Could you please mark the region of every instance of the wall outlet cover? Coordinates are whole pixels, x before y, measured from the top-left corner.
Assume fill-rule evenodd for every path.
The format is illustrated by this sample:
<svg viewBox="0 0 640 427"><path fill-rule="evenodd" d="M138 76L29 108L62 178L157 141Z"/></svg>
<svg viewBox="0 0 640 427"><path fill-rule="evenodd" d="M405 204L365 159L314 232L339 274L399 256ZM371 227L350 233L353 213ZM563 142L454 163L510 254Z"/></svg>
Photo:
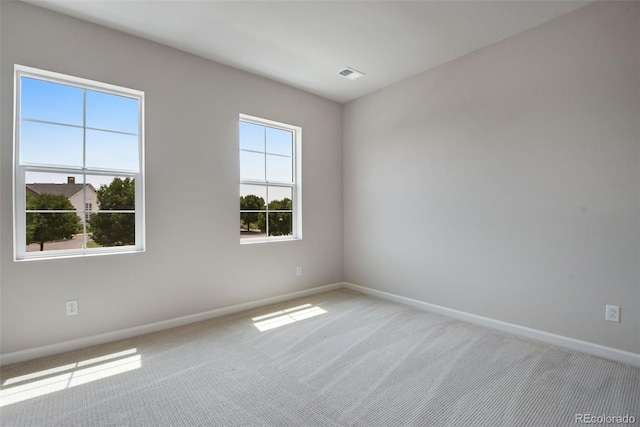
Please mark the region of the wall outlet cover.
<svg viewBox="0 0 640 427"><path fill-rule="evenodd" d="M618 306L606 304L606 312L605 319L608 321L620 323L620 307Z"/></svg>
<svg viewBox="0 0 640 427"><path fill-rule="evenodd" d="M78 301L76 300L66 301L66 315L69 316L77 315L78 313Z"/></svg>

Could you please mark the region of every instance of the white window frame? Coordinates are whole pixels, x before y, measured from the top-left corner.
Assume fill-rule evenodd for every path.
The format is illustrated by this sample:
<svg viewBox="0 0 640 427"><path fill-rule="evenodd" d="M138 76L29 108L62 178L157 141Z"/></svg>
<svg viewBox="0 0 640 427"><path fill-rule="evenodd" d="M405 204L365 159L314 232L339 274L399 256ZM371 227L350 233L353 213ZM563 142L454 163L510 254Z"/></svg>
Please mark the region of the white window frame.
<svg viewBox="0 0 640 427"><path fill-rule="evenodd" d="M244 184L250 185L287 187L292 188L292 235L240 238L240 244L247 244L285 241L302 240L302 129L301 127L248 115L244 114L239 114L239 122L245 122L267 127L293 132L293 181L291 184L278 182L271 182L267 180L261 180L239 179L240 186ZM238 134L238 141L239 153L246 150L240 149L240 138Z"/></svg>
<svg viewBox="0 0 640 427"><path fill-rule="evenodd" d="M144 92L128 88L21 65L14 64L14 167L13 204L14 228L14 261L36 260L137 252L145 252L144 182ZM21 77L25 77L131 98L138 99L138 171L100 168L75 167L20 163L21 95ZM27 252L26 247L26 172L43 172L74 175L92 175L115 176L135 179L135 245L122 246ZM84 201L85 210L81 212L75 210L58 212L86 213L86 200ZM86 245L86 221L82 221L85 233L85 247ZM80 128L87 129L84 123Z"/></svg>

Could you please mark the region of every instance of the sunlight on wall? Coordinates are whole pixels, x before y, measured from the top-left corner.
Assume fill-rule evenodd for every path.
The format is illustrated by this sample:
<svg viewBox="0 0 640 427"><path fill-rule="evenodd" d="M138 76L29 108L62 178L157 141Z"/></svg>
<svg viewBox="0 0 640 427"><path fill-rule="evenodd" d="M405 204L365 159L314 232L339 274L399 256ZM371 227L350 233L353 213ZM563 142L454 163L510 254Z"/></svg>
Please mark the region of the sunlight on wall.
<svg viewBox="0 0 640 427"><path fill-rule="evenodd" d="M260 331L264 331L272 329L322 314L326 313L327 311L317 306L313 306L310 304L305 304L299 306L275 312L252 318L255 327Z"/></svg>
<svg viewBox="0 0 640 427"><path fill-rule="evenodd" d="M127 350L91 359L12 378L5 381L0 392L0 407L30 399L109 377L137 369L141 367L141 355L137 354L137 348ZM49 377L47 376L61 372L65 373ZM77 369L85 366L90 366L82 369ZM12 386L10 385L24 383L24 384ZM39 380L31 381L38 378L44 378Z"/></svg>

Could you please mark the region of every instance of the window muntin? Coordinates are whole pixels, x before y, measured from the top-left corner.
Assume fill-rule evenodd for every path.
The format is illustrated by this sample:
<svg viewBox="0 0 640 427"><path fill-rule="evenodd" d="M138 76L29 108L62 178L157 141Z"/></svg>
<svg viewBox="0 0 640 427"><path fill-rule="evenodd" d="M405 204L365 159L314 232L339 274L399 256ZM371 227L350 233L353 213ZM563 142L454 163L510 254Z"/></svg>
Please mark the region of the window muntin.
<svg viewBox="0 0 640 427"><path fill-rule="evenodd" d="M241 114L239 125L240 191L240 235L242 243L297 239L301 239L301 189L300 176L301 128Z"/></svg>
<svg viewBox="0 0 640 427"><path fill-rule="evenodd" d="M143 185L143 92L22 66L16 65L15 116L15 176L14 251L16 260L32 259L144 250ZM116 207L112 200L119 200ZM74 222L77 228L72 232Z"/></svg>

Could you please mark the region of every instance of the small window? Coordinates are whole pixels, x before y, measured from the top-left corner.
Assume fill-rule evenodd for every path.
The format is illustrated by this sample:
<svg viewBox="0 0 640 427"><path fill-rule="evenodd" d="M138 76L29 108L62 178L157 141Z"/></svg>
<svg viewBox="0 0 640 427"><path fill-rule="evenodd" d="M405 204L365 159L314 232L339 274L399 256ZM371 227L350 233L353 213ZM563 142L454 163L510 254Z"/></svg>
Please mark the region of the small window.
<svg viewBox="0 0 640 427"><path fill-rule="evenodd" d="M248 243L278 240L302 239L301 224L301 128L241 114L239 124L240 190L240 233L241 243Z"/></svg>
<svg viewBox="0 0 640 427"><path fill-rule="evenodd" d="M143 191L143 92L37 69L16 65L15 94L15 132L14 243L16 260L32 259L144 250Z"/></svg>

